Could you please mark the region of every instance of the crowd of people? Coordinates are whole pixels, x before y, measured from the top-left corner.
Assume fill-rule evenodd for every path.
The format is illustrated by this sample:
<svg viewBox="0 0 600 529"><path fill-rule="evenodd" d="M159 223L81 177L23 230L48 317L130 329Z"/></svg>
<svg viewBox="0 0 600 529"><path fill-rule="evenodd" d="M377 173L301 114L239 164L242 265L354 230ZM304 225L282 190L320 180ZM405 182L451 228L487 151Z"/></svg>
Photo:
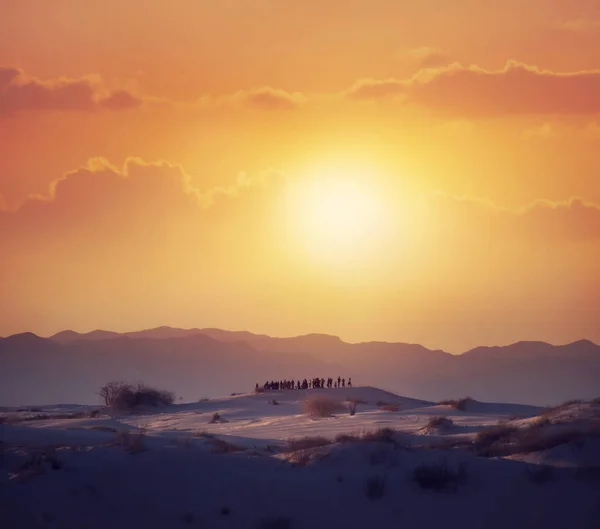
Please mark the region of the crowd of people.
<svg viewBox="0 0 600 529"><path fill-rule="evenodd" d="M337 379L331 378L326 379L322 378L318 378L298 380L285 380L267 381L261 387L258 382L255 387L257 391L261 389L266 390L294 390L307 389L330 388L339 388L352 387L352 381L349 377L346 385L346 378L337 377Z"/></svg>

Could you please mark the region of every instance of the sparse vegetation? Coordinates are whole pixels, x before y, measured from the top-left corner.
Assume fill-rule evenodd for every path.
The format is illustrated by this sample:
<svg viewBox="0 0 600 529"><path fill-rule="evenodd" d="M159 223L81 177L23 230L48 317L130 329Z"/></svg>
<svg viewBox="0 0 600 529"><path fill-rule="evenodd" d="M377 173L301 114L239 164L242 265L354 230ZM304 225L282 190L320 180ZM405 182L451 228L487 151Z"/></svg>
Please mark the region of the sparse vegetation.
<svg viewBox="0 0 600 529"><path fill-rule="evenodd" d="M221 416L218 412L215 412L213 415L212 419L209 422L209 424L224 423L228 423L229 421Z"/></svg>
<svg viewBox="0 0 600 529"><path fill-rule="evenodd" d="M395 412L399 411L400 408L398 404L395 404L391 403L393 404L386 404L379 406L379 410L382 411L391 412Z"/></svg>
<svg viewBox="0 0 600 529"><path fill-rule="evenodd" d="M368 499L373 500L382 498L384 496L386 483L385 477L379 476L374 476L367 479L366 484L366 495Z"/></svg>
<svg viewBox="0 0 600 529"><path fill-rule="evenodd" d="M221 454L228 453L232 453L246 450L246 448L226 441L219 438L213 437L208 439L213 447L213 452Z"/></svg>
<svg viewBox="0 0 600 529"><path fill-rule="evenodd" d="M288 451L292 452L325 446L332 444L332 441L324 437L303 437L305 438L292 439L288 440Z"/></svg>
<svg viewBox="0 0 600 529"><path fill-rule="evenodd" d="M360 435L356 434L337 434L334 439L336 443L349 443L356 442L360 441Z"/></svg>
<svg viewBox="0 0 600 529"><path fill-rule="evenodd" d="M459 463L455 467L451 467L445 459L443 461L432 464L423 464L416 467L413 471L412 478L421 488L438 492L446 491L449 492L455 492L459 486L465 483L467 478L467 472L466 465Z"/></svg>
<svg viewBox="0 0 600 529"><path fill-rule="evenodd" d="M345 408L342 403L326 396L314 396L305 400L302 404L302 411L314 417L330 417L335 413L343 412Z"/></svg>
<svg viewBox="0 0 600 529"><path fill-rule="evenodd" d="M123 382L109 382L100 389L99 394L105 406L121 411L130 410L141 407L154 407L174 404L175 397L174 393L166 390L160 390L147 386L143 384L133 385Z"/></svg>
<svg viewBox="0 0 600 529"><path fill-rule="evenodd" d="M452 407L460 411L466 411L468 404L474 401L471 397L463 397L465 398L450 400L446 400L438 402L438 405L447 405Z"/></svg>
<svg viewBox="0 0 600 529"><path fill-rule="evenodd" d="M123 446L128 453L132 454L136 454L146 450L144 439L146 432L144 428L141 428L136 431L129 431L125 430L116 432L115 444L119 446Z"/></svg>
<svg viewBox="0 0 600 529"><path fill-rule="evenodd" d="M275 405L279 405L279 402L275 399L271 399L273 400L268 400L268 404Z"/></svg>
<svg viewBox="0 0 600 529"><path fill-rule="evenodd" d="M384 443L397 444L396 433L393 429L389 428L381 428L372 432L366 432L362 435L361 440L367 442L379 442Z"/></svg>
<svg viewBox="0 0 600 529"><path fill-rule="evenodd" d="M452 419L442 416L434 416L436 417L431 417L427 424L426 428L431 429L439 429L437 430L446 429L452 427L454 423L453 423Z"/></svg>

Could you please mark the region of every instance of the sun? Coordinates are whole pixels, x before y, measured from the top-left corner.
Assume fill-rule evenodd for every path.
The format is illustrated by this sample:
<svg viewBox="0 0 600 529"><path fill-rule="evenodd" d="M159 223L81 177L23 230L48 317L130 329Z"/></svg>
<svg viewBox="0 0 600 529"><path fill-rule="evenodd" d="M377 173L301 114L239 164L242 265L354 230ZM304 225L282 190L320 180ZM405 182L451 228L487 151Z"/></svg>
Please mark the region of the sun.
<svg viewBox="0 0 600 529"><path fill-rule="evenodd" d="M289 186L287 200L289 222L295 241L307 255L322 262L355 263L373 257L372 253L379 246L389 227L389 215L388 206L384 194L374 181L360 174L356 174L348 170L340 170L299 181Z"/></svg>

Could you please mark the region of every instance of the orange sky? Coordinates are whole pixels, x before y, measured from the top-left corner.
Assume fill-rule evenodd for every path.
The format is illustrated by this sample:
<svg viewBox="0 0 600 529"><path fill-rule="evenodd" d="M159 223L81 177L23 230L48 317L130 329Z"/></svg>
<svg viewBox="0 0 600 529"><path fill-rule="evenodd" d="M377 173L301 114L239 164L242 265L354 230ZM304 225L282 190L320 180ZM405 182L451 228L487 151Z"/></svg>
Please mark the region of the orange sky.
<svg viewBox="0 0 600 529"><path fill-rule="evenodd" d="M408 341L459 352L476 345L535 339L561 343L586 337L600 343L600 7L596 0L318 0L158 0L152 1L6 0L0 4L0 336L28 330L45 335L65 328L129 330L160 325L211 326L284 335L326 331L352 341L375 339Z"/></svg>

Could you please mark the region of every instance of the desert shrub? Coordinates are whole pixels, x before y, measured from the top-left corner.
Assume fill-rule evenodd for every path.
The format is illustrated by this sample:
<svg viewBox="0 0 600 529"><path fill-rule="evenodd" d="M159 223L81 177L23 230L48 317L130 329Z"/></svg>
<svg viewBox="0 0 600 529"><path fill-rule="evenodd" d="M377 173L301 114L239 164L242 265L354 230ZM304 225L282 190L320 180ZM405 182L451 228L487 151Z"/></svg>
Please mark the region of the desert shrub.
<svg viewBox="0 0 600 529"><path fill-rule="evenodd" d="M372 432L366 432L362 435L361 440L368 442L379 442L386 443L397 444L396 437L396 433L393 429L389 428L381 428Z"/></svg>
<svg viewBox="0 0 600 529"><path fill-rule="evenodd" d="M438 492L444 491L453 492L457 490L458 486L465 483L467 476L467 471L464 463L460 463L454 467L449 466L446 460L432 464L423 464L415 467L412 474L412 478L421 488Z"/></svg>
<svg viewBox="0 0 600 529"><path fill-rule="evenodd" d="M122 382L110 382L101 388L99 394L106 406L118 410L129 410L143 406L157 406L173 404L175 397L173 393L169 391L152 388L143 384L139 384L135 386Z"/></svg>
<svg viewBox="0 0 600 529"><path fill-rule="evenodd" d="M365 490L367 498L371 500L379 499L384 496L386 483L385 477L379 476L374 476L367 479L366 484Z"/></svg>
<svg viewBox="0 0 600 529"><path fill-rule="evenodd" d="M359 435L349 434L337 434L334 439L336 443L349 443L356 442L360 441L360 437Z"/></svg>
<svg viewBox="0 0 600 529"><path fill-rule="evenodd" d="M299 466L304 466L308 465L313 458L313 453L309 450L299 450L292 453L286 458L288 462L294 465Z"/></svg>
<svg viewBox="0 0 600 529"><path fill-rule="evenodd" d="M314 417L329 417L336 413L343 412L345 408L340 402L325 396L316 396L306 399L302 404L302 411Z"/></svg>
<svg viewBox="0 0 600 529"><path fill-rule="evenodd" d="M215 412L213 415L212 419L209 422L209 424L224 423L228 423L229 421L221 416L218 412Z"/></svg>
<svg viewBox="0 0 600 529"><path fill-rule="evenodd" d="M427 424L427 428L434 429L444 429L453 426L453 420L446 417L440 416L436 416L430 418Z"/></svg>
<svg viewBox="0 0 600 529"><path fill-rule="evenodd" d="M138 454L146 449L144 442L145 432L144 428L136 431L118 431L116 434L115 444L124 447L125 450L131 454Z"/></svg>
<svg viewBox="0 0 600 529"><path fill-rule="evenodd" d="M215 435L205 431L202 431L198 430L193 433L193 437L200 438L211 438L215 437Z"/></svg>
<svg viewBox="0 0 600 529"><path fill-rule="evenodd" d="M271 399L273 400L269 400L268 403L272 405L279 405L279 402L275 399Z"/></svg>
<svg viewBox="0 0 600 529"><path fill-rule="evenodd" d="M440 405L448 405L460 411L466 411L467 405L474 400L470 397L465 397L460 399L444 400L437 403Z"/></svg>
<svg viewBox="0 0 600 529"><path fill-rule="evenodd" d="M399 411L399 405L397 404L387 404L379 406L379 411L395 412Z"/></svg>
<svg viewBox="0 0 600 529"><path fill-rule="evenodd" d="M332 444L332 441L324 437L307 437L301 438L288 440L288 451L294 451L303 450L325 446Z"/></svg>
<svg viewBox="0 0 600 529"><path fill-rule="evenodd" d="M100 425L94 425L88 428L91 430L100 431L101 431L109 433L116 433L119 431L115 428L110 426Z"/></svg>
<svg viewBox="0 0 600 529"><path fill-rule="evenodd" d="M277 517L275 518L264 518L257 523L255 527L257 529L292 529L292 519L285 517Z"/></svg>
<svg viewBox="0 0 600 529"><path fill-rule="evenodd" d="M213 452L221 454L228 453L232 453L246 450L246 448L226 441L215 437L209 438L210 442L213 447Z"/></svg>
<svg viewBox="0 0 600 529"><path fill-rule="evenodd" d="M533 466L529 467L525 470L525 475L530 482L537 484L543 484L552 481L556 478L556 472L554 468L550 466L546 465L541 465L537 466Z"/></svg>

